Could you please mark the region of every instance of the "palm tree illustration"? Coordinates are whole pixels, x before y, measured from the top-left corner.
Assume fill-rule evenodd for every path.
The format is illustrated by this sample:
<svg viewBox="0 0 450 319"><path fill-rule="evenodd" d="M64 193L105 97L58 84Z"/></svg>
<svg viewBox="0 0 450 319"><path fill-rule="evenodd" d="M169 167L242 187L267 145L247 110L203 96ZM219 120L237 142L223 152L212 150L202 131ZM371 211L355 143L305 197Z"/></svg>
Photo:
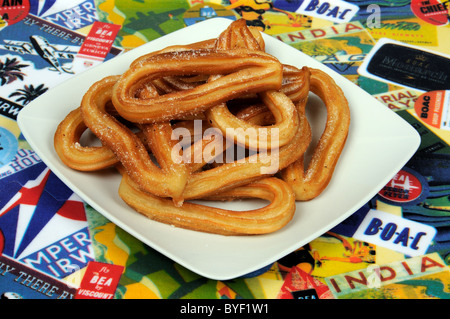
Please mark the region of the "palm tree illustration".
<svg viewBox="0 0 450 319"><path fill-rule="evenodd" d="M9 95L9 97L13 97L16 96L16 102L20 102L24 105L26 105L39 96L47 91L49 89L46 87L44 87L44 84L40 84L39 86L35 87L32 85L25 85L23 89L19 89Z"/></svg>
<svg viewBox="0 0 450 319"><path fill-rule="evenodd" d="M23 80L24 75L26 75L25 73L21 72L21 69L25 67L26 67L30 66L26 64L20 64L20 62L15 58L11 59L7 57L5 62L1 61L0 62L0 82L2 86L6 84L10 83L18 79Z"/></svg>

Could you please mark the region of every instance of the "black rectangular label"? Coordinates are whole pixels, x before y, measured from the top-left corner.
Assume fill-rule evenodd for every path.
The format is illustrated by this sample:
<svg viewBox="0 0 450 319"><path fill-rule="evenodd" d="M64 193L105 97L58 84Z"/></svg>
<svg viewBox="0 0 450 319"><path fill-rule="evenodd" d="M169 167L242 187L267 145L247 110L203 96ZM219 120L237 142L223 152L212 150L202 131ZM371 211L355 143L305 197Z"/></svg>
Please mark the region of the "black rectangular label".
<svg viewBox="0 0 450 319"><path fill-rule="evenodd" d="M450 59L442 56L408 47L390 43L383 45L373 56L367 67L367 72L392 82L426 91L450 89Z"/></svg>

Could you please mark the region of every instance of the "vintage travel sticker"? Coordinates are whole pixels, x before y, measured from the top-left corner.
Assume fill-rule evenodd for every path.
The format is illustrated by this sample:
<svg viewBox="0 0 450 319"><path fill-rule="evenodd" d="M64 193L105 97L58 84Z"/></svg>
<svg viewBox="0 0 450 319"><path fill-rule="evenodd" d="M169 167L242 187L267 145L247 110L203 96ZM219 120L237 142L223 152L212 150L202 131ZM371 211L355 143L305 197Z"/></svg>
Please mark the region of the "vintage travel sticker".
<svg viewBox="0 0 450 319"><path fill-rule="evenodd" d="M312 269L307 272L317 278L323 278L334 275L368 267L376 261L376 246L367 242L351 237L346 236L330 231L311 241L307 246L310 253L314 261L312 265Z"/></svg>
<svg viewBox="0 0 450 319"><path fill-rule="evenodd" d="M74 59L73 65L73 69L79 72L81 72L87 68L100 64L104 61L112 48L117 35L121 27L120 25L119 25L96 21L92 26L82 45Z"/></svg>
<svg viewBox="0 0 450 319"><path fill-rule="evenodd" d="M376 80L385 82L422 92L434 90L444 90L450 87L450 57L446 55L417 47L418 46L407 45L401 42L383 38L377 42L358 69L359 74Z"/></svg>
<svg viewBox="0 0 450 319"><path fill-rule="evenodd" d="M124 268L123 266L92 261L88 265L82 280L75 296L75 299L113 299L115 293Z"/></svg>
<svg viewBox="0 0 450 319"><path fill-rule="evenodd" d="M394 298L401 299L450 299L450 294L447 288L450 283L450 270L438 253L432 253L426 255L400 260L385 264L379 265L372 265L364 269L340 274L324 278L334 296L339 299L390 299Z"/></svg>
<svg viewBox="0 0 450 319"><path fill-rule="evenodd" d="M327 66L358 85L369 93L373 94L387 91L388 87L385 83L374 81L368 78L362 79L358 74L357 70L373 47L376 44L371 36L359 21L352 21L352 22L316 28L303 29L274 35L277 39L295 48Z"/></svg>
<svg viewBox="0 0 450 319"><path fill-rule="evenodd" d="M450 90L437 90L424 93L418 97L414 105L415 112L418 117L425 123L429 125L438 129L450 130Z"/></svg>
<svg viewBox="0 0 450 319"><path fill-rule="evenodd" d="M393 205L400 206L413 205L424 201L429 194L429 190L430 188L426 179L420 174L412 169L405 166L378 192L378 199Z"/></svg>
<svg viewBox="0 0 450 319"><path fill-rule="evenodd" d="M84 204L81 199L58 178L49 169L34 151L26 149L19 149L12 160L0 169L0 231L3 236L3 255L11 257L29 267L35 269L52 277L62 279L85 267L89 261L94 260L94 254L87 222Z"/></svg>
<svg viewBox="0 0 450 319"><path fill-rule="evenodd" d="M293 266L290 271L286 277L284 282L277 297L279 299L334 299L334 297L327 285L318 279L310 275L297 266Z"/></svg>
<svg viewBox="0 0 450 319"><path fill-rule="evenodd" d="M61 2L54 2L51 4L43 5L40 11L36 6L32 7L33 11L32 13L37 15L50 22L71 30L78 30L91 25L98 20L97 10L96 9L95 0L77 0L75 1L71 1L69 6L65 3L61 5Z"/></svg>
<svg viewBox="0 0 450 319"><path fill-rule="evenodd" d="M2 23L3 27L12 25L20 21L26 17L30 9L30 5L29 0L2 0L0 8L0 16ZM1 26L0 29L1 31Z"/></svg>
<svg viewBox="0 0 450 319"><path fill-rule="evenodd" d="M115 43L126 49L131 49L151 41L155 39L185 27L185 22L183 18L184 13L189 9L189 5L188 1L163 1L157 0L135 1L130 6L130 1L126 0L116 0L112 1L97 1L97 12L99 16L99 21L122 25Z"/></svg>
<svg viewBox="0 0 450 319"><path fill-rule="evenodd" d="M217 17L227 18L231 20L237 20L237 15L231 10L226 9L223 5L215 4L210 2L205 3L195 4L183 14L183 19L187 26L194 24L198 22Z"/></svg>
<svg viewBox="0 0 450 319"><path fill-rule="evenodd" d="M382 19L378 25L372 26L366 26L367 30L377 42L381 39L386 38L412 45L425 46L438 46L438 34L436 26L427 23L415 17L410 18L394 19Z"/></svg>
<svg viewBox="0 0 450 319"><path fill-rule="evenodd" d="M449 22L449 1L447 0L439 1L441 0L429 0L425 1L421 0L412 0L410 5L412 11L417 17L426 22L433 25L440 26L447 25Z"/></svg>
<svg viewBox="0 0 450 319"><path fill-rule="evenodd" d="M319 0L286 1L282 0L273 1L275 7L282 8L289 11L314 17L330 21L334 23L343 23L351 21L352 19L359 10L359 6L355 4L339 0L329 0L327 1Z"/></svg>
<svg viewBox="0 0 450 319"><path fill-rule="evenodd" d="M60 280L29 267L7 256L2 255L0 250L0 299L73 299L76 292L76 288ZM2 241L0 232L0 241Z"/></svg>
<svg viewBox="0 0 450 319"><path fill-rule="evenodd" d="M0 85L0 97L4 99L3 106L12 105L9 101L23 107L52 87L85 70L85 67L76 68L77 55L86 38L85 36L66 28L33 15L29 14L23 20L2 30L2 36L0 40L0 64L3 68ZM108 60L122 52L122 50L113 46L108 52L104 60Z"/></svg>
<svg viewBox="0 0 450 319"><path fill-rule="evenodd" d="M14 157L18 149L18 142L16 136L11 132L5 128L1 127L0 128L0 167L2 167L10 162Z"/></svg>
<svg viewBox="0 0 450 319"><path fill-rule="evenodd" d="M394 90L377 94L373 94L373 97L377 99L391 110L396 111L407 109L413 109L416 101L419 97L421 93L417 91L410 89L397 89L399 90Z"/></svg>
<svg viewBox="0 0 450 319"><path fill-rule="evenodd" d="M424 255L427 251L436 233L436 229L429 225L417 222L389 213L378 210L372 209L368 213L354 234L354 238L396 251L400 252L408 256L417 256Z"/></svg>

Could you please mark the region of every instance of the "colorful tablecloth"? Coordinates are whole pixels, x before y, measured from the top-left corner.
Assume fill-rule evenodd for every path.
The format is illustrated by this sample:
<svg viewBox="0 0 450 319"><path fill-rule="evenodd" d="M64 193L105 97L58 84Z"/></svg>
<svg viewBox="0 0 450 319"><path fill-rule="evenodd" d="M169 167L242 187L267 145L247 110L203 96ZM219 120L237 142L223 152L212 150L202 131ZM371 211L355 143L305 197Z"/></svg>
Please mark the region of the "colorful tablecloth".
<svg viewBox="0 0 450 319"><path fill-rule="evenodd" d="M241 0L133 0L43 0L4 0L0 7L0 292L1 298L66 299L70 298L127 299L143 298L274 299L345 299L354 298L377 299L450 299L450 141L449 120L450 92L450 45L449 2L442 0L407 1ZM233 20L244 18L247 23L313 57L358 85L408 122L419 132L422 142L417 152L405 166L377 195L342 223L261 271L231 280L222 281L205 278L181 266L139 241L89 206L54 175L24 139L17 124L17 115L30 102L59 83L119 54L194 23L218 16ZM362 64L377 55L380 62L362 70ZM91 38L103 32L108 40L100 44ZM392 44L396 50L383 51L380 43ZM378 72L384 63L396 72ZM433 232L432 241L422 241L426 232ZM421 252L414 255L405 251L405 246ZM352 196L352 189L342 189L343 196ZM405 61L406 50L415 56Z"/></svg>

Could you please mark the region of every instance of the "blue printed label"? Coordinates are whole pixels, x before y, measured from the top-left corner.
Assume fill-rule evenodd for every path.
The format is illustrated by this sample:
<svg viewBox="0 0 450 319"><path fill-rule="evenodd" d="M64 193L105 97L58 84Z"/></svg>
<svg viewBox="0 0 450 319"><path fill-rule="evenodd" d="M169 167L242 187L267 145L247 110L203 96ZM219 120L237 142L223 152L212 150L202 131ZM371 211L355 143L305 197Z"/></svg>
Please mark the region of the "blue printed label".
<svg viewBox="0 0 450 319"><path fill-rule="evenodd" d="M18 150L18 143L17 139L14 134L13 134L8 130L4 128L0 127L0 167L1 167L9 163L15 156Z"/></svg>

